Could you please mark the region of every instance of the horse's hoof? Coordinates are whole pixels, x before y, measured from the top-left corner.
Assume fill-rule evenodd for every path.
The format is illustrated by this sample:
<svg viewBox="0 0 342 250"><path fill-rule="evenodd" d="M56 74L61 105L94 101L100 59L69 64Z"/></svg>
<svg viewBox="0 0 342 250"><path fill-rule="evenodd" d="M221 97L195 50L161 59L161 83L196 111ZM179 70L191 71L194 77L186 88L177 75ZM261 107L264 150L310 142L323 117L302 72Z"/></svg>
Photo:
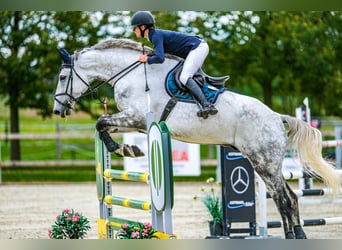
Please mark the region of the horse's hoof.
<svg viewBox="0 0 342 250"><path fill-rule="evenodd" d="M286 239L295 239L295 237L293 233L294 232L289 232L287 233L286 234Z"/></svg>
<svg viewBox="0 0 342 250"><path fill-rule="evenodd" d="M141 151L138 146L132 145L132 146L125 144L121 144L119 148L114 151L117 156L124 157L130 157L134 158L144 156L144 152Z"/></svg>
<svg viewBox="0 0 342 250"><path fill-rule="evenodd" d="M122 148L118 148L120 149L116 149L114 152L116 156L120 157L124 157L123 151Z"/></svg>
<svg viewBox="0 0 342 250"><path fill-rule="evenodd" d="M139 149L141 148L137 147L139 146L133 145L131 146L134 153L135 157L141 157L145 156L144 152Z"/></svg>
<svg viewBox="0 0 342 250"><path fill-rule="evenodd" d="M304 231L301 226L295 226L294 228L296 239L307 239L306 235Z"/></svg>

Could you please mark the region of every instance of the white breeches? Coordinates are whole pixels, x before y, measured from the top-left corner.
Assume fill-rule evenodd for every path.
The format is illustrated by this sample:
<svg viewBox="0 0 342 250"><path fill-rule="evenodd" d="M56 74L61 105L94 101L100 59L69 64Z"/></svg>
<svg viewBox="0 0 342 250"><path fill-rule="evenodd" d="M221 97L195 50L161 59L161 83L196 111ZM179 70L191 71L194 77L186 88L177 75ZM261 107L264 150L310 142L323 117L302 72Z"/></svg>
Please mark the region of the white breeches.
<svg viewBox="0 0 342 250"><path fill-rule="evenodd" d="M209 52L209 47L207 43L205 42L201 42L198 47L190 52L184 62L182 71L180 75L180 80L183 85L185 85L188 79L191 77L200 69L204 62Z"/></svg>

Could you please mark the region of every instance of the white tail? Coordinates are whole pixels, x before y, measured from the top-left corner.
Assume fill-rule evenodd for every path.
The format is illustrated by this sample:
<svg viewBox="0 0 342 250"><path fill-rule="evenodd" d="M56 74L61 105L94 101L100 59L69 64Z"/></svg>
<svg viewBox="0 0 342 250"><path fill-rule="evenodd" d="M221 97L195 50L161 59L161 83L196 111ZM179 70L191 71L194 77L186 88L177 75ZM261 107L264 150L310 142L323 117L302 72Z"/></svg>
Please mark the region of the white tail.
<svg viewBox="0 0 342 250"><path fill-rule="evenodd" d="M333 189L335 194L339 193L340 187L340 178L336 171L334 166L327 162L322 156L322 136L320 131L312 127L307 123L296 118L289 116L285 115L281 115L282 120L286 122L289 126L288 131L289 144L292 149L297 149L299 159L302 165L306 170L310 171L309 166L314 170L316 174L320 176L323 180L326 183Z"/></svg>

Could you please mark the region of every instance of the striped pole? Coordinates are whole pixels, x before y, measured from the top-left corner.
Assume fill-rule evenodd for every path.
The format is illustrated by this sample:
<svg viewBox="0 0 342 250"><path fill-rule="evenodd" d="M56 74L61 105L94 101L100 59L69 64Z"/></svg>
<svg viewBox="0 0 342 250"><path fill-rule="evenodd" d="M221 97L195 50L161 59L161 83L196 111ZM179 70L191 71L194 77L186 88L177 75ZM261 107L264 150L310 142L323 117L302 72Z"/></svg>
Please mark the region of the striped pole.
<svg viewBox="0 0 342 250"><path fill-rule="evenodd" d="M300 171L282 171L282 173L285 179L288 180L293 180L301 178L310 178L315 177L310 174L306 172Z"/></svg>
<svg viewBox="0 0 342 250"><path fill-rule="evenodd" d="M322 147L337 147L342 146L342 140L327 140L322 142Z"/></svg>
<svg viewBox="0 0 342 250"><path fill-rule="evenodd" d="M132 208L136 209L145 210L149 211L151 208L151 203L146 201L142 201L133 199L115 196L109 195L108 194L105 198L105 203L108 205L115 205Z"/></svg>
<svg viewBox="0 0 342 250"><path fill-rule="evenodd" d="M326 218L314 219L310 219L302 220L300 221L302 226L313 226L328 225L341 224L342 222L342 217L334 217L330 218ZM270 228L278 228L283 226L283 225L282 221L268 221L267 223L267 227Z"/></svg>
<svg viewBox="0 0 342 250"><path fill-rule="evenodd" d="M125 171L110 169L106 169L104 172L104 176L107 178L111 179L115 179L129 181L143 182L148 184L149 182L149 174L146 172L141 172Z"/></svg>
<svg viewBox="0 0 342 250"><path fill-rule="evenodd" d="M322 196L328 194L333 194L333 191L330 189L325 188L323 189L307 189L293 190L293 191L298 197L311 196ZM267 199L268 198L272 198L271 197L268 191L266 194ZM342 192L342 189L339 191Z"/></svg>
<svg viewBox="0 0 342 250"><path fill-rule="evenodd" d="M293 180L301 178L311 178L316 177L321 178L317 175L308 173L309 172L297 171L282 171L282 173L285 179L288 180ZM338 169L334 170L339 176L342 176L342 171L341 169Z"/></svg>

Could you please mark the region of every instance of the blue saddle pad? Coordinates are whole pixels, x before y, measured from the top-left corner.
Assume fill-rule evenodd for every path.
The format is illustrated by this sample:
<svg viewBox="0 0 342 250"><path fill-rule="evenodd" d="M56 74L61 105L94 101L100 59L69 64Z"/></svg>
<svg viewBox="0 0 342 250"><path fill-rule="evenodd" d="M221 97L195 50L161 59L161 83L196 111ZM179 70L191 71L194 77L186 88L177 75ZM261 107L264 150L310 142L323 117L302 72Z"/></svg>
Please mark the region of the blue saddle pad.
<svg viewBox="0 0 342 250"><path fill-rule="evenodd" d="M191 102L195 102L195 101L192 95L187 91L185 91L179 88L175 82L175 70L182 65L182 62L181 62L175 66L168 74L165 81L165 87L168 94L172 97L177 97L178 101ZM224 87L217 88L213 86L212 86L207 83L204 83L202 90L205 96L210 103L215 103L220 93L222 93L227 89Z"/></svg>

